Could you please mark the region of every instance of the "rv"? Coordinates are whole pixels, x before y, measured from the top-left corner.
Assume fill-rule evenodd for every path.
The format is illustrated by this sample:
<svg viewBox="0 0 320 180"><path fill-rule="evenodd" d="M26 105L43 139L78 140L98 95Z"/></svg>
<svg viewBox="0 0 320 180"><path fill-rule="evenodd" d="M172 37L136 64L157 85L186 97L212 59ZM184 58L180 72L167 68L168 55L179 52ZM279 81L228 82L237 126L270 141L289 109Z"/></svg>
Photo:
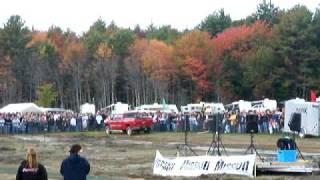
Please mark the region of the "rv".
<svg viewBox="0 0 320 180"><path fill-rule="evenodd" d="M148 112L155 113L159 111L159 112L174 113L179 113L179 112L176 105L174 104L161 104L155 103L153 104L146 104L136 107L135 110L143 112Z"/></svg>
<svg viewBox="0 0 320 180"><path fill-rule="evenodd" d="M300 132L300 135L304 135L319 136L320 134L319 126L320 118L320 112L319 103L313 102L307 102L303 99L297 99L299 98L295 99L289 100L285 102L285 111L284 128L284 132L292 132L292 126L289 125L291 124L295 124L299 126L298 128Z"/></svg>
<svg viewBox="0 0 320 180"><path fill-rule="evenodd" d="M120 102L116 102L118 103L112 104L106 107L101 109L101 111L108 113L109 115L122 114L128 111L129 110L129 106L130 105L126 104Z"/></svg>
<svg viewBox="0 0 320 180"><path fill-rule="evenodd" d="M230 104L228 104L224 107L228 110L226 111L234 111L245 112L249 111L252 107L251 102L242 100L238 100L240 101L233 102Z"/></svg>
<svg viewBox="0 0 320 180"><path fill-rule="evenodd" d="M210 114L220 113L224 113L225 109L224 110L224 105L221 103L211 103L201 102L198 104L188 104L185 106L181 106L181 111L184 115L184 113L194 112L198 113L202 112Z"/></svg>
<svg viewBox="0 0 320 180"><path fill-rule="evenodd" d="M277 108L277 101L275 100L271 100L266 98L266 99L261 100L257 101L253 101L251 102L252 108L251 106L250 110L260 112L268 110L273 111L275 111Z"/></svg>

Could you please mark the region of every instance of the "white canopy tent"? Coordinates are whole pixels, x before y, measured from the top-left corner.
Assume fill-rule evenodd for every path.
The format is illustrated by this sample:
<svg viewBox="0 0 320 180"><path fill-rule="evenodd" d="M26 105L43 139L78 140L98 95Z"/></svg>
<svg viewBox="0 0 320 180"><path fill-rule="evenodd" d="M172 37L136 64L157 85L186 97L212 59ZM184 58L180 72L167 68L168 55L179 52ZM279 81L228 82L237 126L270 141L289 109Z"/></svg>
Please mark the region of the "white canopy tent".
<svg viewBox="0 0 320 180"><path fill-rule="evenodd" d="M36 105L37 104L31 103L19 103L15 104L9 104L4 107L1 109L0 110L1 113L12 113L21 112L19 113L30 112L40 113L42 112L41 108Z"/></svg>
<svg viewBox="0 0 320 180"><path fill-rule="evenodd" d="M95 105L94 104L84 103L86 104L82 104L80 107L80 113L84 114L88 113L95 114L96 113L95 110Z"/></svg>

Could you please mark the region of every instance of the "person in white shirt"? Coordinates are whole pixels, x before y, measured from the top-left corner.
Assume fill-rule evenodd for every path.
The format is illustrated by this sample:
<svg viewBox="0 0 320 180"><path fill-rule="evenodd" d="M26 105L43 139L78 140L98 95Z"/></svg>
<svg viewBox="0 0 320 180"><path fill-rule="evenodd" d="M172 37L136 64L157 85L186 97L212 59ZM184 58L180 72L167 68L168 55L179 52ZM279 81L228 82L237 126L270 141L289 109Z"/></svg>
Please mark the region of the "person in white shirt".
<svg viewBox="0 0 320 180"><path fill-rule="evenodd" d="M12 132L14 133L18 133L20 125L20 121L18 117L16 115L14 118L13 116L12 125Z"/></svg>
<svg viewBox="0 0 320 180"><path fill-rule="evenodd" d="M4 132L4 128L5 122L4 118L0 115L0 134L3 134Z"/></svg>
<svg viewBox="0 0 320 180"><path fill-rule="evenodd" d="M101 124L101 122L103 119L101 115L99 114L97 114L96 118L97 126L97 130L100 130L102 122Z"/></svg>
<svg viewBox="0 0 320 180"><path fill-rule="evenodd" d="M72 132L76 130L76 119L77 118L73 117L70 119L71 130Z"/></svg>
<svg viewBox="0 0 320 180"><path fill-rule="evenodd" d="M88 122L87 124L88 120L88 115L86 114L85 113L82 117L82 128L83 130L87 129L87 126Z"/></svg>
<svg viewBox="0 0 320 180"><path fill-rule="evenodd" d="M55 113L53 117L54 121L54 124L53 131L57 131L57 121L60 117L60 114L56 113L56 115Z"/></svg>

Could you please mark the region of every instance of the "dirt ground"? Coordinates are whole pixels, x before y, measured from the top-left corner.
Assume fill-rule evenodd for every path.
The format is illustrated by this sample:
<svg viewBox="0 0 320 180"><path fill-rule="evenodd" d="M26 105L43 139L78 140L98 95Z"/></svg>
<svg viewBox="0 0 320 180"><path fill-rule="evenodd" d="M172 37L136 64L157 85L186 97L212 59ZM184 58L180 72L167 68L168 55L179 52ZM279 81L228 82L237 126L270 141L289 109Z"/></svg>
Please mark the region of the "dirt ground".
<svg viewBox="0 0 320 180"><path fill-rule="evenodd" d="M152 176L153 161L155 157L155 153L157 149L166 157L175 157L178 150L176 145L184 143L184 133L164 133L136 134L130 137L123 134L113 134L109 137L103 132L85 132L81 133L60 133L41 135L28 135L0 136L0 180L11 180L15 179L15 174L19 164L24 158L27 147L34 147L37 151L39 156L39 160L47 169L49 175L49 179L55 180L62 179L59 173L60 163L67 156L70 145L77 143L83 145L83 151L81 155L85 156L91 164L91 171L88 180L127 179L170 179L168 178ZM210 145L212 137L212 133L193 133L188 136L189 144L197 154L204 155ZM233 149L245 149L250 141L250 135L228 134L222 136L222 141L227 151ZM310 160L320 159L320 138L309 138L307 139L297 139L297 143L302 152L313 153L307 157ZM280 135L255 135L255 143L258 151L262 154L271 150L276 150L276 142ZM320 176L300 176L264 175L260 175L257 179L319 179ZM247 179L246 177L226 176L223 175L219 176L201 177L196 179ZM186 179L184 178L173 178L176 179Z"/></svg>

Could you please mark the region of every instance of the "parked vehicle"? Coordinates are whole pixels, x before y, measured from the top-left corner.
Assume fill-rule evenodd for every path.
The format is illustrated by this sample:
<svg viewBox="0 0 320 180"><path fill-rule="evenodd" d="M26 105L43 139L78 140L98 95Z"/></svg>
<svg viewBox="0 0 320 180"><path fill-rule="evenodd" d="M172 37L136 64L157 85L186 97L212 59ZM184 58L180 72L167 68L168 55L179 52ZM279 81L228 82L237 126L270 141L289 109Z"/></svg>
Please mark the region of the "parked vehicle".
<svg viewBox="0 0 320 180"><path fill-rule="evenodd" d="M181 111L184 115L184 113L188 113L193 112L198 113L202 112L207 113L224 113L225 109L222 103L215 103L201 102L198 104L188 104L185 106L181 106Z"/></svg>
<svg viewBox="0 0 320 180"><path fill-rule="evenodd" d="M139 106L135 108L138 111L149 112L154 113L158 112L175 113L179 113L179 112L176 105L174 104L168 104L162 105L164 104L153 103L155 104L146 104Z"/></svg>
<svg viewBox="0 0 320 180"><path fill-rule="evenodd" d="M129 105L124 103L118 102L116 104L112 104L106 107L101 109L102 112L105 112L110 115L122 114L128 111L129 109Z"/></svg>
<svg viewBox="0 0 320 180"><path fill-rule="evenodd" d="M310 135L313 136L319 136L320 134L320 108L319 103L313 102L308 102L303 99L297 99L299 98L295 99L294 99L286 101L285 106L285 111L284 128L284 132L292 132L290 128L290 124L296 124L300 127L295 127L298 128L300 132L300 136Z"/></svg>
<svg viewBox="0 0 320 180"><path fill-rule="evenodd" d="M240 101L233 102L230 104L225 105L225 107L227 110L228 111L232 111L247 112L252 108L251 102L242 100L238 100Z"/></svg>
<svg viewBox="0 0 320 180"><path fill-rule="evenodd" d="M110 118L105 121L105 126L107 135L112 133L112 131L121 131L131 136L133 132L138 132L143 131L146 133L150 133L153 125L153 121L151 117L148 117L146 113L136 112L126 112L126 113L114 115Z"/></svg>
<svg viewBox="0 0 320 180"><path fill-rule="evenodd" d="M277 101L275 100L271 100L266 98L266 99L261 100L257 101L253 101L251 102L252 106L250 109L250 110L258 112L265 112L267 110L273 111L277 109Z"/></svg>

